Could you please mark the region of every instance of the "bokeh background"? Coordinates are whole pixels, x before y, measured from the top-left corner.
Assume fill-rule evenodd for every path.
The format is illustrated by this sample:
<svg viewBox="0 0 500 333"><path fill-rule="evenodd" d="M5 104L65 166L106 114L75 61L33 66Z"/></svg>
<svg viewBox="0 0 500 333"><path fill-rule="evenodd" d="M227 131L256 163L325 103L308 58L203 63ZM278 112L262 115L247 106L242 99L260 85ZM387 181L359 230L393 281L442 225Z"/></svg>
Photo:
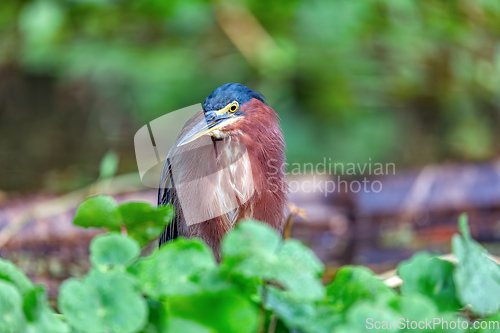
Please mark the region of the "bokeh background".
<svg viewBox="0 0 500 333"><path fill-rule="evenodd" d="M71 216L77 200L96 192L112 192L121 200L137 198L154 202L155 194L140 185L133 147L133 134L146 123L173 110L202 102L213 89L227 82L240 82L264 94L268 102L281 116L289 163L320 162L326 157L334 162L353 163L370 161L396 164L397 176L384 178L384 192L378 196L348 195L294 194L293 202L307 211L310 218L298 219L295 235L313 247L324 261L335 264L354 263L368 264L381 271L417 248L433 248L442 241L447 244L455 228L455 216L462 210L472 214L472 231L494 245L500 229L497 224L500 184L496 160L500 151L500 1L496 0L333 0L293 1L103 0L1 0L0 7L0 225L1 255L14 260L32 276L48 277L78 274L86 264L75 262L75 253L85 253L88 239L70 230ZM105 178L109 180L104 189L94 183ZM78 252L75 241L85 241Z"/></svg>

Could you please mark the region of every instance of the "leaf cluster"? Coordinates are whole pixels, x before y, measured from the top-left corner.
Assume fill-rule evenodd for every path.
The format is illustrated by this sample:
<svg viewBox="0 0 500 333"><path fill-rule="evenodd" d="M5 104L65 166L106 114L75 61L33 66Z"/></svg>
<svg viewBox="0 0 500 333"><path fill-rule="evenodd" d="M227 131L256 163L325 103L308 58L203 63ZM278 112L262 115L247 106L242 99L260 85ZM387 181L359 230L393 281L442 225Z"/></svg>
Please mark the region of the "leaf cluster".
<svg viewBox="0 0 500 333"><path fill-rule="evenodd" d="M95 237L90 245L91 270L82 278L70 278L61 285L58 301L59 315L48 304L44 288L33 284L21 271L8 261L0 260L0 332L76 332L85 333L106 332L135 333L214 332L363 332L367 331L396 332L412 330L404 325L405 320L418 322L438 318L442 321L468 323L471 328L472 319L493 322L500 319L500 267L488 257L486 250L471 238L465 216L460 221L461 234L453 238L453 251L458 260L456 264L426 253L420 253L399 265L398 272L404 284L395 291L365 267L346 266L340 269L330 283L323 285L321 278L325 268L311 250L296 240L282 240L279 234L267 225L251 220L242 221L222 240L222 263L217 264L211 249L200 240L179 238L146 256L141 256L141 246L152 234L145 229L137 227L139 220L152 222L159 215L163 220L172 218L171 208L156 209L135 203L118 206L109 197L94 197L84 202L77 211L75 223L84 226L107 226L112 232ZM490 332L486 330L455 327L433 326L415 330L425 332ZM135 232L126 235L119 233L123 226ZM383 323L395 323L387 327Z"/></svg>

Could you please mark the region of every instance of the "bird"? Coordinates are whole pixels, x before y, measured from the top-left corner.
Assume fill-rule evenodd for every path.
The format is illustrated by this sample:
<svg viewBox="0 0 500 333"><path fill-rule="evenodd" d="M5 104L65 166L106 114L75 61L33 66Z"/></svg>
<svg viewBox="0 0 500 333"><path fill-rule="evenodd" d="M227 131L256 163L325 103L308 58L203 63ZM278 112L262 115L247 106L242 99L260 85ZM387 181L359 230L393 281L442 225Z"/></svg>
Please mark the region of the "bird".
<svg viewBox="0 0 500 333"><path fill-rule="evenodd" d="M174 208L174 218L165 228L159 239L159 247L181 236L188 238L197 237L203 240L212 250L217 260L221 260L221 241L225 234L236 226L241 219L253 219L266 223L283 234L288 189L285 177L285 143L278 114L268 105L263 95L239 83L228 83L219 87L206 97L202 109L190 118L183 127L168 154L163 165L158 194L158 206L171 204Z"/></svg>

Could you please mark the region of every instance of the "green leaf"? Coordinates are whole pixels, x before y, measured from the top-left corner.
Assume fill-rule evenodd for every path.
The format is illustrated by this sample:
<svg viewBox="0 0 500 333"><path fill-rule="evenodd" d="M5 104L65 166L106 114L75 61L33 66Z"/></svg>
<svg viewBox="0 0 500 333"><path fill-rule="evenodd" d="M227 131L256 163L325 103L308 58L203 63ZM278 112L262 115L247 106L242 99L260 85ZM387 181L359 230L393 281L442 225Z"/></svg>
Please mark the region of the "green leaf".
<svg viewBox="0 0 500 333"><path fill-rule="evenodd" d="M169 317L167 320L167 327L165 332L172 333L182 332L183 333L218 333L215 330L193 321L181 318L175 317Z"/></svg>
<svg viewBox="0 0 500 333"><path fill-rule="evenodd" d="M238 273L249 278L258 278L266 281L275 282L284 287L286 293L298 300L306 301L322 299L326 293L319 277L323 271L324 267L311 250L295 240L288 240L283 242L277 231L263 223L249 220L240 222L234 230L227 234L222 243L222 261L221 270L229 274Z"/></svg>
<svg viewBox="0 0 500 333"><path fill-rule="evenodd" d="M196 295L178 296L167 297L166 301L169 317L177 318L181 318L198 323L206 327L211 328L213 332L237 333L256 332L259 320L258 315L258 308L254 303L238 294L235 290L223 290L213 293L208 292ZM185 332L183 330L171 332ZM212 332L209 330L201 330L207 332ZM188 326L191 330L194 328Z"/></svg>
<svg viewBox="0 0 500 333"><path fill-rule="evenodd" d="M11 333L15 333L24 332L26 324L22 309L22 300L21 295L14 284L0 279L0 332Z"/></svg>
<svg viewBox="0 0 500 333"><path fill-rule="evenodd" d="M13 283L19 290L23 294L30 290L34 288L33 283L27 278L23 272L12 263L10 261L0 258L0 280L4 280Z"/></svg>
<svg viewBox="0 0 500 333"><path fill-rule="evenodd" d="M404 296L393 299L390 303L390 306L395 310L402 314L404 318L413 321L425 321L425 319L438 318L438 310L435 304L428 298L422 295L415 294L410 296Z"/></svg>
<svg viewBox="0 0 500 333"><path fill-rule="evenodd" d="M336 310L327 304L317 304L313 302L308 302L298 301L289 295L272 287L267 287L267 292L265 300L265 307L271 310L290 328L300 329L302 332L311 333L329 333L342 322L342 318Z"/></svg>
<svg viewBox="0 0 500 333"><path fill-rule="evenodd" d="M23 302L23 309L27 322L26 333L65 333L70 331L69 326L59 318L48 304L44 287L39 286L29 291L24 295Z"/></svg>
<svg viewBox="0 0 500 333"><path fill-rule="evenodd" d="M118 209L121 215L127 230L129 236L139 242L141 246L147 245L152 240L160 236L160 235L171 220L173 216L173 208L171 205L154 208L150 205L146 203L128 203L120 206Z"/></svg>
<svg viewBox="0 0 500 333"><path fill-rule="evenodd" d="M385 304L378 304L375 306L371 301L365 300L361 300L353 305L349 310L347 314L346 324L339 327L334 332L348 333L367 332L380 332L382 333L399 332L399 330L394 323L398 321L401 316L398 312L392 309Z"/></svg>
<svg viewBox="0 0 500 333"><path fill-rule="evenodd" d="M441 311L457 311L461 306L456 296L455 281L454 283L453 274L455 266L453 263L439 259L427 253L418 253L409 260L402 262L398 267L398 274L403 280L403 284L400 289L403 295L421 294L426 296L433 300Z"/></svg>
<svg viewBox="0 0 500 333"><path fill-rule="evenodd" d="M99 178L109 178L113 177L116 173L117 171L119 158L115 151L111 150L109 150L104 156L101 161L100 166L99 168L100 172Z"/></svg>
<svg viewBox="0 0 500 333"><path fill-rule="evenodd" d="M248 278L258 278L271 281L274 280L277 273L278 258L277 254L281 245L282 240L278 233L269 226L255 221L248 220L239 222L235 229L231 231L223 238L221 246L222 259L221 270L232 273L238 273Z"/></svg>
<svg viewBox="0 0 500 333"><path fill-rule="evenodd" d="M115 271L106 272L92 271L84 280L70 279L65 281L61 287L58 303L60 310L65 316L68 322L78 330L85 333L104 332L112 332L129 333L136 332L145 326L148 314L147 303L136 289L136 281L126 273Z"/></svg>
<svg viewBox="0 0 500 333"><path fill-rule="evenodd" d="M163 303L155 299L147 298L146 301L148 305L148 320L146 325L140 333L158 333L167 332L167 313L165 307Z"/></svg>
<svg viewBox="0 0 500 333"><path fill-rule="evenodd" d="M241 221L238 226L225 237L222 244L222 253L223 261L220 270L229 276L236 273L251 279L257 278L280 285L285 290L280 290L270 286L261 292L265 307L277 313L290 327L299 328L306 332L329 332L336 321L335 317L328 307L323 307L321 312L324 316L320 318L313 302L323 299L326 293L325 289L319 278L324 269L323 265L317 258L312 251L296 240L287 240L283 242L278 233L266 224L250 221Z"/></svg>
<svg viewBox="0 0 500 333"><path fill-rule="evenodd" d="M320 300L324 298L326 291L319 277L324 270L324 266L311 250L297 240L289 239L284 242L277 255L279 264L277 267L275 279L279 283L285 287L285 293L289 293L296 299L302 301L309 301Z"/></svg>
<svg viewBox="0 0 500 333"><path fill-rule="evenodd" d="M289 296L272 287L265 287L267 288L264 306L269 309L274 311L289 327L302 329L308 326L310 322L312 322L316 314L316 310L314 304L307 302L295 302L295 300Z"/></svg>
<svg viewBox="0 0 500 333"><path fill-rule="evenodd" d="M93 227L105 228L112 231L120 231L121 217L119 211L118 213L117 205L113 198L109 196L100 195L88 199L85 201L78 207L74 221L75 225L81 226L86 228Z"/></svg>
<svg viewBox="0 0 500 333"><path fill-rule="evenodd" d="M500 297L490 297L493 295L500 295L500 266L488 258L489 253L478 243L471 238L468 229L466 218L461 218L460 225L462 235L455 235L452 240L452 244L453 252L459 261L454 276L458 298L464 306L469 307L472 313L482 316L486 316L500 311Z"/></svg>
<svg viewBox="0 0 500 333"><path fill-rule="evenodd" d="M153 239L157 238L172 219L173 215L173 210L172 206L163 206L156 209L145 203L130 203L118 206L112 197L100 195L95 197L90 198L81 204L76 213L74 224L84 227L98 227L105 228L111 231L120 231L122 225L126 227L128 236L138 241L141 246L148 244Z"/></svg>
<svg viewBox="0 0 500 333"><path fill-rule="evenodd" d="M243 260L249 260L256 261L256 265L260 259L267 261L278 260L273 255L277 252L282 240L276 231L266 224L251 220L245 220L239 222L236 228L227 234L222 241L222 254L223 260L237 262Z"/></svg>
<svg viewBox="0 0 500 333"><path fill-rule="evenodd" d="M471 239L470 230L468 224L468 219L467 214L464 213L459 216L458 225L459 223L459 230L463 237L467 239Z"/></svg>
<svg viewBox="0 0 500 333"><path fill-rule="evenodd" d="M177 239L163 246L148 257L140 260L130 267L129 271L137 276L142 291L149 296L157 298L162 298L165 296L194 294L200 292L202 288L194 279L196 275L207 270L216 269L217 267L213 254L206 244L197 239L189 240L182 238Z"/></svg>
<svg viewBox="0 0 500 333"><path fill-rule="evenodd" d="M90 245L90 260L95 267L100 266L128 266L133 260L137 258L140 252L139 244L133 239L114 233L109 233L111 234L97 235L92 241Z"/></svg>
<svg viewBox="0 0 500 333"><path fill-rule="evenodd" d="M337 272L334 279L327 287L327 302L335 307L336 311L341 312L345 312L358 301L363 300L369 300L373 301L379 298L390 298L396 296L395 292L390 288L381 280L374 275L370 270L364 267L345 266Z"/></svg>
<svg viewBox="0 0 500 333"><path fill-rule="evenodd" d="M439 313L437 306L426 296L418 294L411 294L413 295L394 298L389 301L389 306L399 313L399 318L404 318L405 322L399 324L404 324L407 331L417 330L415 326L419 324L422 326L418 331L431 333L440 332L447 332L452 333L464 332L462 326L454 327L456 323L461 321L463 322L468 320L451 313L443 312ZM378 300L377 306L385 300ZM448 328L446 327L446 323L448 323ZM450 325L451 322L455 322Z"/></svg>

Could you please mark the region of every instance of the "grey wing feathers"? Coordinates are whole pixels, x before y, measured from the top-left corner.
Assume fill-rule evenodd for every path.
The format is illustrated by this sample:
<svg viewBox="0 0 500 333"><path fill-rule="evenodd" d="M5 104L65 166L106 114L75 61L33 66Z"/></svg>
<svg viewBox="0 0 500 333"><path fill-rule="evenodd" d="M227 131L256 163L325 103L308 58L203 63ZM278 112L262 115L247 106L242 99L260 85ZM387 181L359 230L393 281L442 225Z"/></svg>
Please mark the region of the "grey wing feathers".
<svg viewBox="0 0 500 333"><path fill-rule="evenodd" d="M187 133L194 124L204 117L204 111L199 111L188 120L181 131L176 142L168 154L163 167L158 195L158 205L172 204L174 208L174 217L171 223L166 227L159 240L159 246L182 235L186 235L188 228L185 223L183 214L174 182L174 178L172 169L175 168L177 179L183 179L183 165L192 165L192 160L199 160L199 155L198 150L193 149L193 144L180 147L177 144L182 136Z"/></svg>
<svg viewBox="0 0 500 333"><path fill-rule="evenodd" d="M158 206L164 206L162 205L172 204L174 207L174 216L171 222L165 229L161 235L159 239L159 246L178 237L179 236L178 225L178 221L181 212L177 208L177 197L175 189L173 186L173 181L170 160L167 158L165 162L162 174L160 186L158 194Z"/></svg>

